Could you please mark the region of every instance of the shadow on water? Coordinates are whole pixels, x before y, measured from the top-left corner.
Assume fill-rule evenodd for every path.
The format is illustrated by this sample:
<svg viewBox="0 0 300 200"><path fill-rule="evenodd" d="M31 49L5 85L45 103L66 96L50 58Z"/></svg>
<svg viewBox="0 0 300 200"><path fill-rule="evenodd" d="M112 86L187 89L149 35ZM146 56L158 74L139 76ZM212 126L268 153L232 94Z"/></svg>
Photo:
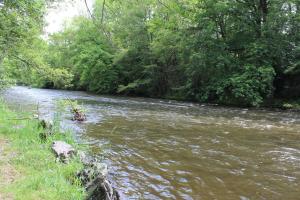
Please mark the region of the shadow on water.
<svg viewBox="0 0 300 200"><path fill-rule="evenodd" d="M77 125L69 119L69 115L65 115L64 125L76 131L79 142L90 144L95 155L102 155L111 168L111 176L116 186L122 192L124 197L131 199L240 199L297 199L300 194L300 117L298 113L264 110L227 108L172 101L139 98L109 97L93 95L82 92L36 89L30 89L23 87L15 87L5 92L4 97L11 107L32 111L38 102L40 112L43 116L51 118L53 114L55 101L68 98L76 100L86 109L88 121Z"/></svg>

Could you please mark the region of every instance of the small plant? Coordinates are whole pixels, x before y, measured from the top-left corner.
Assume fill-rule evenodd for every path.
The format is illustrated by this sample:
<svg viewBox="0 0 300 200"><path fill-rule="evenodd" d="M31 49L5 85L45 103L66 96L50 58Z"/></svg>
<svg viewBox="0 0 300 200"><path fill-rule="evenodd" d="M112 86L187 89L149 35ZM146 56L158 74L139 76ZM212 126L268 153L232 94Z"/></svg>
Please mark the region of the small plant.
<svg viewBox="0 0 300 200"><path fill-rule="evenodd" d="M42 133L41 131L39 135L40 139L44 142L47 141L48 137L52 136L54 134L54 130L53 125L51 122L47 121L44 119L39 121L38 126L42 131Z"/></svg>
<svg viewBox="0 0 300 200"><path fill-rule="evenodd" d="M282 106L283 109L289 110L294 108L294 106L292 104L288 103L284 103Z"/></svg>
<svg viewBox="0 0 300 200"><path fill-rule="evenodd" d="M66 107L66 106L70 108L70 112L73 113L73 117L72 120L77 121L85 121L86 119L86 117L84 109L81 108L81 106L79 106L77 101L73 101L68 98L69 99L64 100L59 102L60 105Z"/></svg>

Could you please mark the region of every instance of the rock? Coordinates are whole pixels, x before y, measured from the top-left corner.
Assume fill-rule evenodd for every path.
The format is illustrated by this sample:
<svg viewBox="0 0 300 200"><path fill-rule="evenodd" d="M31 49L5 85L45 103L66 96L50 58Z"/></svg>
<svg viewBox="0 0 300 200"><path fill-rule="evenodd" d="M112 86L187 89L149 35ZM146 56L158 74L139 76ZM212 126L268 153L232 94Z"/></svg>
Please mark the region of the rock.
<svg viewBox="0 0 300 200"><path fill-rule="evenodd" d="M106 177L108 173L107 165L103 163L99 163L93 162L89 165L86 165L84 169L78 174L78 176L80 180L83 185L87 186L97 177L106 178Z"/></svg>
<svg viewBox="0 0 300 200"><path fill-rule="evenodd" d="M52 145L52 149L56 155L58 159L62 162L67 163L71 157L72 158L76 153L75 150L71 145L66 143L67 142L61 141L54 141Z"/></svg>
<svg viewBox="0 0 300 200"><path fill-rule="evenodd" d="M87 189L88 195L87 199L90 200L120 200L120 197L118 193L112 186L110 182L106 179L102 179L101 177L98 177L94 179L92 183Z"/></svg>
<svg viewBox="0 0 300 200"><path fill-rule="evenodd" d="M74 115L72 119L74 121L85 121L86 119L86 115L83 113L84 112L79 109L75 108L74 107L72 111Z"/></svg>
<svg viewBox="0 0 300 200"><path fill-rule="evenodd" d="M84 152L82 151L78 151L78 155L80 159L80 161L85 165L83 166L88 166L95 161L95 158L91 157L93 156L90 156Z"/></svg>
<svg viewBox="0 0 300 200"><path fill-rule="evenodd" d="M108 170L107 165L104 163L99 162L97 159L93 159L88 162L87 162L90 158L85 157L84 162L85 168L80 172L77 175L81 182L84 186L88 194L87 200L119 200L120 198L118 192L112 187L111 183L107 180Z"/></svg>
<svg viewBox="0 0 300 200"><path fill-rule="evenodd" d="M83 114L79 113L75 113L72 119L74 121L85 121L86 120L86 116Z"/></svg>

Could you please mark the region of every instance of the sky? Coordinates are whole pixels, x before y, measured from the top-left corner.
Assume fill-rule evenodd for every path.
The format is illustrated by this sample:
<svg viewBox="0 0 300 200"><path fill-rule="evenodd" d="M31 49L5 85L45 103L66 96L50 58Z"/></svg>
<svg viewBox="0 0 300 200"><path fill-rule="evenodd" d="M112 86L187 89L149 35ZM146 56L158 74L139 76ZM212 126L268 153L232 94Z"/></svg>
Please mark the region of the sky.
<svg viewBox="0 0 300 200"><path fill-rule="evenodd" d="M85 5L84 0L60 0L60 1L57 6L54 7L49 9L48 10L46 17L46 24L47 24L44 30L46 36L47 35L60 31L64 28L64 24L69 21L76 16L81 15L87 15L88 13ZM87 0L88 6L92 11L92 7L94 0Z"/></svg>

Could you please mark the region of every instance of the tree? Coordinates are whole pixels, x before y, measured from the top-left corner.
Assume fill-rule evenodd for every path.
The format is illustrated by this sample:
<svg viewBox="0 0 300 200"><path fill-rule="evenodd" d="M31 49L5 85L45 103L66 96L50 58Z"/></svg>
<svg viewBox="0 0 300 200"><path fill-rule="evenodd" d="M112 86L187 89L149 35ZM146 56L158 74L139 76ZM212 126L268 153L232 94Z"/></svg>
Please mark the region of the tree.
<svg viewBox="0 0 300 200"><path fill-rule="evenodd" d="M8 1L4 1L4 5L0 7L0 68L3 72L3 74L9 75L11 72L9 63L17 61L27 65L31 62L22 56L22 49L28 49L28 45L34 40L38 37L41 32L43 25L43 18L45 2L41 0L29 1L24 0L16 1L10 1L6 0ZM7 79L2 78L1 76L1 84L4 85Z"/></svg>
<svg viewBox="0 0 300 200"><path fill-rule="evenodd" d="M64 82L60 81L66 78L66 85L75 89L81 89L100 93L132 95L167 98L248 106L258 106L273 98L286 97L288 93L294 93L293 98L299 97L298 87L299 83L298 63L299 57L299 0L190 0L147 0L143 1L135 0L97 0L93 8L89 8L90 16L76 18L63 32L52 35L46 49L50 53L40 56L44 67L61 77L56 80L44 77L41 82L43 86L64 88Z"/></svg>

